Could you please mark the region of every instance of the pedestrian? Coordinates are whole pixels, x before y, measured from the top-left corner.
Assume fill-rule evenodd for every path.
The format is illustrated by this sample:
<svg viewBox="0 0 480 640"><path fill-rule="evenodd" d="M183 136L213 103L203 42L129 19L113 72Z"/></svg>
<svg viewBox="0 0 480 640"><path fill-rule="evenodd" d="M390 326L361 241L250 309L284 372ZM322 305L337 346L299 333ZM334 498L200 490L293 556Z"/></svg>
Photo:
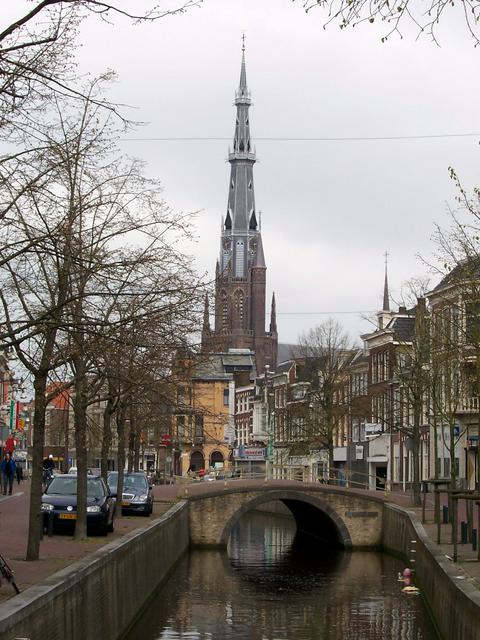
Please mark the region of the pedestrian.
<svg viewBox="0 0 480 640"><path fill-rule="evenodd" d="M3 495L7 495L7 486L8 488L8 494L11 495L12 494L13 482L15 475L16 471L16 467L15 463L12 458L10 452L6 452L3 460L0 465L0 469L2 477L2 483Z"/></svg>
<svg viewBox="0 0 480 640"><path fill-rule="evenodd" d="M20 483L23 479L23 468L20 462L19 461L15 461L16 469L16 474L17 484L19 485Z"/></svg>

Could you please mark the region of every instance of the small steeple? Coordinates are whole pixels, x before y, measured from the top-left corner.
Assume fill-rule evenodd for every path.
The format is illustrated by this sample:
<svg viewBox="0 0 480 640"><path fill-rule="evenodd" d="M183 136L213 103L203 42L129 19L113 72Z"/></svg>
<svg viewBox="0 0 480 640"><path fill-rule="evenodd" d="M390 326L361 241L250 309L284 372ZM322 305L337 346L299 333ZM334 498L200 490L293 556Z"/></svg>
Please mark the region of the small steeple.
<svg viewBox="0 0 480 640"><path fill-rule="evenodd" d="M259 233L257 237L257 244L254 265L253 263L252 268L261 268L266 269L265 257L264 256L263 246L261 234Z"/></svg>
<svg viewBox="0 0 480 640"><path fill-rule="evenodd" d="M388 252L385 252L384 256L385 258L385 276L384 283L383 306L383 311L389 312L390 310L389 296L388 279L387 264L388 266Z"/></svg>
<svg viewBox="0 0 480 640"><path fill-rule="evenodd" d="M377 313L378 323L378 329L381 330L385 329L392 318L392 313L390 310L390 303L388 281L388 273L387 269L388 261L388 252L385 252L384 256L385 258L385 275L384 284L383 301L382 310Z"/></svg>
<svg viewBox="0 0 480 640"><path fill-rule="evenodd" d="M203 319L202 334L202 344L203 350L206 350L207 342L211 335L211 331L209 315L209 303L208 292L205 296L204 309Z"/></svg>
<svg viewBox="0 0 480 640"><path fill-rule="evenodd" d="M276 306L275 295L274 291L272 295L271 309L270 330L270 334L277 333L276 311Z"/></svg>

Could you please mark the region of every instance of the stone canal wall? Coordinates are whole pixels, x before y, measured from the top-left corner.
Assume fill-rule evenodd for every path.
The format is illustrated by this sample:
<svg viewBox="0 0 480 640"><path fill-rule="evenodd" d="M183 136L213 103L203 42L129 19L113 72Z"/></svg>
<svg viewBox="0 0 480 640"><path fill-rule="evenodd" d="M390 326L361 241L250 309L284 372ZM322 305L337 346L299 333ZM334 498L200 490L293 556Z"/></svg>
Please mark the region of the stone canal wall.
<svg viewBox="0 0 480 640"><path fill-rule="evenodd" d="M439 631L444 640L480 640L480 592L468 580L458 578L458 574L451 562L443 555L437 551L437 547L429 540L423 527L414 513L391 504L385 504L383 520L383 546L386 550L401 554L407 560L415 556L415 583L422 591L432 612ZM415 553L411 554L411 549L416 549Z"/></svg>
<svg viewBox="0 0 480 640"><path fill-rule="evenodd" d="M161 517L139 531L135 531L108 545L78 562L58 572L40 584L34 586L2 605L0 616L0 640L14 640L19 638L31 640L81 640L97 638L101 640L117 640L132 622L146 601L188 547L189 539L188 503L180 502Z"/></svg>

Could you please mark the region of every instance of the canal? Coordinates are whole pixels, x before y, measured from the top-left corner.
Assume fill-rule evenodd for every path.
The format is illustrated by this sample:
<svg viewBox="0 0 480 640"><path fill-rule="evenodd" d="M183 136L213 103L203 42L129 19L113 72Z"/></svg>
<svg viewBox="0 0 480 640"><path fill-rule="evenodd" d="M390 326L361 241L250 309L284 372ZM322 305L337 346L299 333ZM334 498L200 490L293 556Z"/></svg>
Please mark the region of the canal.
<svg viewBox="0 0 480 640"><path fill-rule="evenodd" d="M405 564L385 554L374 552L350 552L329 548L297 533L293 519L280 515L252 512L244 516L232 533L227 551L191 551L178 565L173 573L154 597L126 638L130 640L321 640L438 640L421 595L402 594L402 584L396 579Z"/></svg>

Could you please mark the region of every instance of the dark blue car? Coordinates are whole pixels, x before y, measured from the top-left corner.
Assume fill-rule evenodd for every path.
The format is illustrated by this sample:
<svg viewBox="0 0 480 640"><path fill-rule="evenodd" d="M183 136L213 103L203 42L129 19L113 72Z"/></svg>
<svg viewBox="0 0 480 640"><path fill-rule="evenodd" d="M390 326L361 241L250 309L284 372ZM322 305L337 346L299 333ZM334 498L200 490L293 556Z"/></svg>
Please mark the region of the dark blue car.
<svg viewBox="0 0 480 640"><path fill-rule="evenodd" d="M42 497L42 510L45 526L47 526L48 520L53 515L53 528L66 527L75 523L77 516L77 475L67 474L54 477L51 481ZM88 476L87 481L87 525L89 529L93 529L102 535L114 530L115 500L106 484L102 478Z"/></svg>
<svg viewBox="0 0 480 640"><path fill-rule="evenodd" d="M123 493L121 502L122 508L122 512L135 512L147 516L151 514L153 510L153 494L152 489L144 472L125 472L123 478ZM110 490L113 496L117 496L118 472L113 471L108 474L107 480Z"/></svg>

